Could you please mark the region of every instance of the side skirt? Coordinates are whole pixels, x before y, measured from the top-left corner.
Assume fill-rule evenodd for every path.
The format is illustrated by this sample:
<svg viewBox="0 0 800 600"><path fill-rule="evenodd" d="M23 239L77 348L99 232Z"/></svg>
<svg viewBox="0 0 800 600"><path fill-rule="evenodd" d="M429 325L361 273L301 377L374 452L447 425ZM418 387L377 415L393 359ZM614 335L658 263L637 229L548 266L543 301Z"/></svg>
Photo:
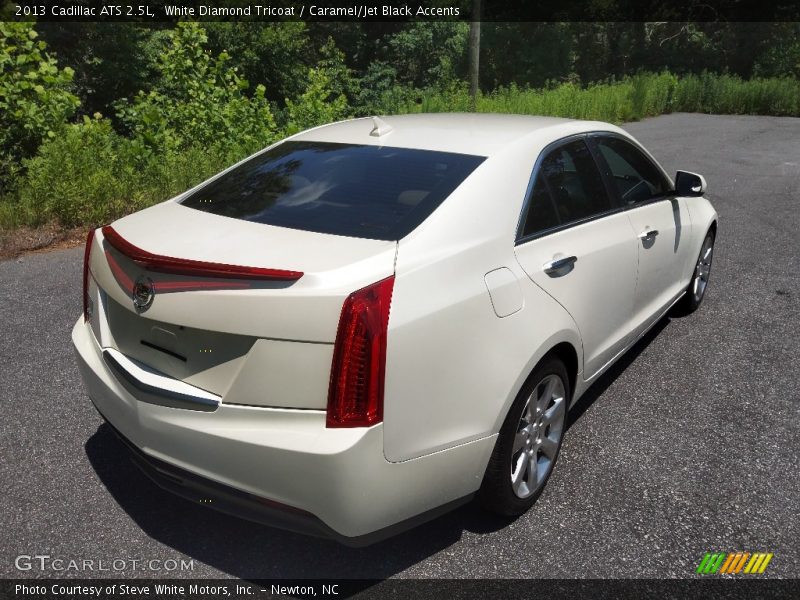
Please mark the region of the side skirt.
<svg viewBox="0 0 800 600"><path fill-rule="evenodd" d="M683 297L686 293L685 289L667 304L665 308L658 312L656 317L643 329L641 333L589 378L584 378L578 377L576 384L576 389L570 406L574 405L577 401L600 376L604 373L620 358L629 350L639 342L651 329L667 315L670 311Z"/></svg>

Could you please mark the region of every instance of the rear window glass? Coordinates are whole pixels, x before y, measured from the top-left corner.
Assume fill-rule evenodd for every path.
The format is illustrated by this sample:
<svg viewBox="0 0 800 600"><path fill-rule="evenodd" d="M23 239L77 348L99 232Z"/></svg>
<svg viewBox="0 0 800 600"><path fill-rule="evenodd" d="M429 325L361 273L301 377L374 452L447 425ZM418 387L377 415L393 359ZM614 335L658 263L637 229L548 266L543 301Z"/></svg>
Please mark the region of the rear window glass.
<svg viewBox="0 0 800 600"><path fill-rule="evenodd" d="M347 236L397 241L418 226L485 158L477 156L411 149L315 142L286 142L249 160L186 197L182 205L219 215L283 227Z"/></svg>

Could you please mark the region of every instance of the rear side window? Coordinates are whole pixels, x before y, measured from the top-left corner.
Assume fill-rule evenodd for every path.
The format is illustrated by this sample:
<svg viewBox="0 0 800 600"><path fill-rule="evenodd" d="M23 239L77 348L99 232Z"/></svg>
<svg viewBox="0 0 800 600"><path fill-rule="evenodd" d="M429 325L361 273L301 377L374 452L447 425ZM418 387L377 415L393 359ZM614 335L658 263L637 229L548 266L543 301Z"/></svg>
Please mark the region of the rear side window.
<svg viewBox="0 0 800 600"><path fill-rule="evenodd" d="M559 225L560 221L550 194L540 172L537 176L529 198L527 204L527 213L524 222L522 232L522 237L526 237L546 230Z"/></svg>
<svg viewBox="0 0 800 600"><path fill-rule="evenodd" d="M289 228L354 237L388 240L398 240L410 232L429 216L485 159L478 156L410 149L316 142L286 142L249 160L207 185L195 191L181 202L185 206L223 216Z"/></svg>
<svg viewBox="0 0 800 600"><path fill-rule="evenodd" d="M634 146L627 141L614 137L596 137L596 141L598 150L607 164L612 181L621 199L628 204L649 200L654 197L662 195L670 191L670 183L660 170L650 159Z"/></svg>
<svg viewBox="0 0 800 600"><path fill-rule="evenodd" d="M595 161L584 140L575 140L553 150L543 160L540 167L540 174L544 179L551 194L561 221L564 224L582 220L608 211L613 208Z"/></svg>

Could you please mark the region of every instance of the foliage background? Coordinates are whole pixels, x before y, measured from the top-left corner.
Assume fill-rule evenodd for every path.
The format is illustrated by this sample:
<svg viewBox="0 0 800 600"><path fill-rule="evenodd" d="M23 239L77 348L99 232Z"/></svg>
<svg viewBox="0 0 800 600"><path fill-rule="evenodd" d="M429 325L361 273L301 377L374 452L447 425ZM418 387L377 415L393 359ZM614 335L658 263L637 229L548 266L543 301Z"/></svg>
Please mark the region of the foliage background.
<svg viewBox="0 0 800 600"><path fill-rule="evenodd" d="M245 156L295 131L347 117L422 111L485 111L552 115L622 122L674 111L800 116L800 23L482 23L480 95L474 105L467 92L467 22L360 23L214 23L147 26L125 23L0 23L0 229L56 222L64 226L96 225L170 197Z"/></svg>

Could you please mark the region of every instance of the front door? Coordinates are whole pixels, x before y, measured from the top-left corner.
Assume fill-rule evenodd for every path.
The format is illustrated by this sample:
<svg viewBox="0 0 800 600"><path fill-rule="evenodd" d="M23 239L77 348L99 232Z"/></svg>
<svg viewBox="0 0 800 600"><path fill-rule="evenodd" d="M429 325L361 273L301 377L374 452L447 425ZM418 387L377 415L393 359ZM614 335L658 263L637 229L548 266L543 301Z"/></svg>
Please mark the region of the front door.
<svg viewBox="0 0 800 600"><path fill-rule="evenodd" d="M621 137L598 135L593 138L600 155L607 165L609 177L622 205L627 208L626 213L637 242L638 256L638 272L631 324L635 336L651 325L663 312L681 291L681 273L688 248L689 215L684 205L675 197L669 180L659 167L643 152L634 145Z"/></svg>

